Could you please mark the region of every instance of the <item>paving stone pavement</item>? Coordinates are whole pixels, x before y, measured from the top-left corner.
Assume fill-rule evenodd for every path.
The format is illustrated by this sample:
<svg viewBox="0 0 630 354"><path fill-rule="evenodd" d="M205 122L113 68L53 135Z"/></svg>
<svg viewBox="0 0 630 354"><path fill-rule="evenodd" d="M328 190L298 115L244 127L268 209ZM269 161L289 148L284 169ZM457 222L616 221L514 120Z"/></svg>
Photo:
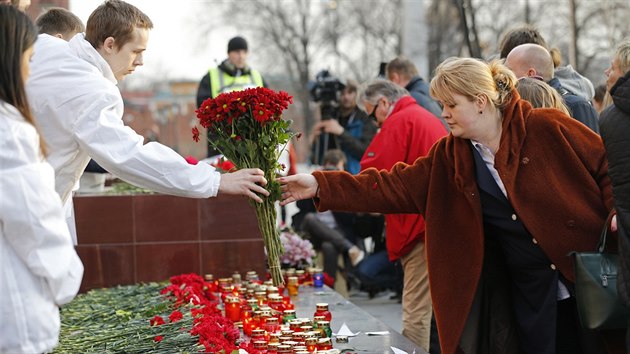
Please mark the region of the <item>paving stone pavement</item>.
<svg viewBox="0 0 630 354"><path fill-rule="evenodd" d="M396 300L389 299L395 292L384 291L377 294L374 298L370 299L367 292L362 292L351 289L348 300L378 319L399 333L402 331L402 305Z"/></svg>

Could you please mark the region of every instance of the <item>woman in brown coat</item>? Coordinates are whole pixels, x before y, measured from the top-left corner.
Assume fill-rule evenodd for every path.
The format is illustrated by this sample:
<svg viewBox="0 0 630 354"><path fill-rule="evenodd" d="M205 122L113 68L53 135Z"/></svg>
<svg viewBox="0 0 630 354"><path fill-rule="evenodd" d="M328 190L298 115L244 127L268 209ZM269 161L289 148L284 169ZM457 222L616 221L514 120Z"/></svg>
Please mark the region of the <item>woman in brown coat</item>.
<svg viewBox="0 0 630 354"><path fill-rule="evenodd" d="M600 138L585 126L556 109L534 109L526 100L521 100L515 88L516 77L499 62L486 63L472 58L451 58L440 64L431 83L431 93L444 107L442 116L451 128L451 134L437 142L426 157L420 158L411 166L400 162L389 171L370 169L356 176L340 172L318 172L281 178L284 204L300 199L314 198L320 210L332 210L390 213L422 213L426 220L426 244L431 291L443 353L591 353L579 340L582 333L575 315L575 303L571 295L574 276L570 252L595 250L598 235L612 205L611 189L604 149Z"/></svg>

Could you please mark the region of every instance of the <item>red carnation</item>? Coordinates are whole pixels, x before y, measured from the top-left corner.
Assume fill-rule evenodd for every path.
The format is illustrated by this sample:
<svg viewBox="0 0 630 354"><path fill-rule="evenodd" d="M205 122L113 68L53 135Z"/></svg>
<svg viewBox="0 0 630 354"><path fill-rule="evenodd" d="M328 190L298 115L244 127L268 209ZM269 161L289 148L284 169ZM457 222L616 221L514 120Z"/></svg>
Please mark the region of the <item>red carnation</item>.
<svg viewBox="0 0 630 354"><path fill-rule="evenodd" d="M165 324L165 322L163 318L157 315L150 320L150 325L153 326L157 326Z"/></svg>
<svg viewBox="0 0 630 354"><path fill-rule="evenodd" d="M159 335L155 337L154 340L156 342L161 342L163 340L163 336L161 335Z"/></svg>
<svg viewBox="0 0 630 354"><path fill-rule="evenodd" d="M169 316L169 321L172 323L176 322L182 319L183 318L183 314L179 311L178 310L174 310Z"/></svg>
<svg viewBox="0 0 630 354"><path fill-rule="evenodd" d="M200 139L199 136L200 133L197 127L196 126L192 128L193 139L195 142L199 142Z"/></svg>

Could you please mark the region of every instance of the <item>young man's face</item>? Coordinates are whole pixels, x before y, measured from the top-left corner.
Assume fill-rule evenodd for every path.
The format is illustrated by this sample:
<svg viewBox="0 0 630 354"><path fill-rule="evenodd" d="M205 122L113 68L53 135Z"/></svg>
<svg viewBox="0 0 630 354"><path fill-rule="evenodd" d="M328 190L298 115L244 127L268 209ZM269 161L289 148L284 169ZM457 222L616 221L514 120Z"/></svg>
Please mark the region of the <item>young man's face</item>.
<svg viewBox="0 0 630 354"><path fill-rule="evenodd" d="M247 50L242 49L240 50L233 50L229 52L228 53L228 59L236 68L241 69L245 68L248 54Z"/></svg>
<svg viewBox="0 0 630 354"><path fill-rule="evenodd" d="M340 98L340 106L344 109L352 109L357 106L356 105L356 98L357 94L356 91L352 91L346 88L342 92Z"/></svg>
<svg viewBox="0 0 630 354"><path fill-rule="evenodd" d="M122 47L118 47L113 43L109 42L106 40L103 46L99 49L99 52L107 62L112 70L116 79L119 81L129 74L133 73L137 66L143 65L143 53L146 49L147 45L149 32L148 29L140 28L135 28L132 40L126 43Z"/></svg>

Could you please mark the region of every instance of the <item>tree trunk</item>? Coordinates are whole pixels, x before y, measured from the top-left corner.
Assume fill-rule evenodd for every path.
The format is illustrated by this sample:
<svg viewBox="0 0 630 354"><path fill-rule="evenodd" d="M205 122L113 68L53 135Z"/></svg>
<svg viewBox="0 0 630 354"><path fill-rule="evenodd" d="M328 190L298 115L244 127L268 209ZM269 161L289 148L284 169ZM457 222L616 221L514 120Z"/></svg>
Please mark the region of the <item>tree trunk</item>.
<svg viewBox="0 0 630 354"><path fill-rule="evenodd" d="M571 66L577 69L578 67L578 48L577 41L578 37L577 10L577 0L569 0L569 15L570 31L569 54L569 62Z"/></svg>

